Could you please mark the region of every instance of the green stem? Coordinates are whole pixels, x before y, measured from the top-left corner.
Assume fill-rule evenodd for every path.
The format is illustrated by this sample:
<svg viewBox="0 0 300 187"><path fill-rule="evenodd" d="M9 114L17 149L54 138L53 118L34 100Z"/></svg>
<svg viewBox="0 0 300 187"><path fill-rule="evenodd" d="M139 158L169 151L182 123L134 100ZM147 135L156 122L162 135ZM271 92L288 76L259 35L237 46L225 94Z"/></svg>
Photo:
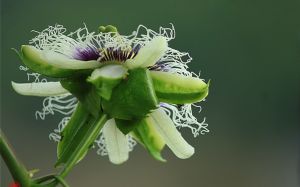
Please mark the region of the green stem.
<svg viewBox="0 0 300 187"><path fill-rule="evenodd" d="M55 179L64 187L69 187L69 185L65 182L63 178L59 176L55 176Z"/></svg>
<svg viewBox="0 0 300 187"><path fill-rule="evenodd" d="M10 172L14 180L19 183L23 187L29 187L30 185L30 177L24 165L20 163L10 147L8 143L1 130L0 128L0 153Z"/></svg>
<svg viewBox="0 0 300 187"><path fill-rule="evenodd" d="M64 180L62 176L57 176L54 174L45 176L38 179L32 180L30 177L29 173L23 164L19 161L9 145L9 144L0 128L0 153L10 172L14 180L19 183L22 187L54 187L60 184L65 187L68 187L67 183ZM42 183L46 182L46 184L42 184Z"/></svg>
<svg viewBox="0 0 300 187"><path fill-rule="evenodd" d="M55 178L55 175L53 174L49 174L51 175L48 175L35 179L34 182L35 183L39 184L44 182Z"/></svg>
<svg viewBox="0 0 300 187"><path fill-rule="evenodd" d="M60 184L64 187L69 187L67 183L64 180L64 179L59 176L58 176L54 174L50 174L52 175L47 175L40 178L34 180L32 186L33 187L55 187L59 184Z"/></svg>
<svg viewBox="0 0 300 187"><path fill-rule="evenodd" d="M70 171L76 163L82 152L81 148L83 147L87 147L89 141L85 141L84 143L78 146L77 146L76 150L73 151L76 152L80 152L80 153L75 155L73 159L72 157L69 162L70 163L67 163L65 167L61 173L60 172L59 177L64 178L65 178ZM98 134L106 122L108 118L109 117L105 114L102 114L102 116L100 116L96 124L95 123L95 128L92 128L90 132L88 134L98 135ZM96 138L95 136L94 138Z"/></svg>

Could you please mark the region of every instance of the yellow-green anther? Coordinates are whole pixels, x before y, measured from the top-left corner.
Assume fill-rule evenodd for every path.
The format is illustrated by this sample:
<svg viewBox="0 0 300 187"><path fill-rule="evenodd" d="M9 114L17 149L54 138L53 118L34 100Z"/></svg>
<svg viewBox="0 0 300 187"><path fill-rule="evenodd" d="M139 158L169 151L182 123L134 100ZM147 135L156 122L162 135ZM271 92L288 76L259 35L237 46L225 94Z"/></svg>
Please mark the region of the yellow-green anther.
<svg viewBox="0 0 300 187"><path fill-rule="evenodd" d="M186 76L181 75L167 72L155 71L150 71L150 73L153 83L154 88L159 101L164 102L178 104L194 103L203 100L208 94L209 88L209 84L207 84L199 78Z"/></svg>
<svg viewBox="0 0 300 187"><path fill-rule="evenodd" d="M99 62L95 60L85 61L78 60L69 58L64 55L52 51L40 50L32 46L24 45L23 45L21 50L24 57L28 59L30 61L34 63L40 63L44 64L60 69L76 70L89 69L94 69L99 67L103 65Z"/></svg>
<svg viewBox="0 0 300 187"><path fill-rule="evenodd" d="M134 59L130 59L126 61L126 65L131 69L139 67L149 67L154 65L165 53L168 47L168 44L166 38L162 36L158 36L156 37L155 37L141 48L138 53Z"/></svg>
<svg viewBox="0 0 300 187"><path fill-rule="evenodd" d="M106 25L108 26L99 26L99 32L108 33L109 32L114 33L118 33L118 31L116 27L111 25Z"/></svg>
<svg viewBox="0 0 300 187"><path fill-rule="evenodd" d="M178 158L185 159L191 157L194 153L194 148L185 141L178 130L176 128L173 122L167 114L165 113L163 109L159 108L149 115L152 117L154 126L168 146Z"/></svg>
<svg viewBox="0 0 300 187"><path fill-rule="evenodd" d="M110 64L112 65L107 65L100 68L94 70L91 75L88 79L88 81L94 85L96 89L98 94L107 100L109 100L111 96L113 88L117 85L126 77L127 73L127 69L123 66L122 65Z"/></svg>
<svg viewBox="0 0 300 187"><path fill-rule="evenodd" d="M43 97L50 96L56 96L69 93L65 88L64 89L60 83L61 82L42 82L34 83L36 82L30 83L16 83L12 81L11 83L14 90L18 93L22 95L33 96L39 96Z"/></svg>
<svg viewBox="0 0 300 187"><path fill-rule="evenodd" d="M106 147L110 161L115 164L120 164L128 160L129 154L129 147L127 138L117 127L114 119L111 119L107 121L102 130L105 141Z"/></svg>

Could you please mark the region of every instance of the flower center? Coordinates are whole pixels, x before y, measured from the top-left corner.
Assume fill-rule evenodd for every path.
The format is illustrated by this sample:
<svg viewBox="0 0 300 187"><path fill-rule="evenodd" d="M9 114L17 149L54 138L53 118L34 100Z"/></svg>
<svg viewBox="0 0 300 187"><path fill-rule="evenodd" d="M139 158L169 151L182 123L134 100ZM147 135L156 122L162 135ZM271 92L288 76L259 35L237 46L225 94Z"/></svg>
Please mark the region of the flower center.
<svg viewBox="0 0 300 187"><path fill-rule="evenodd" d="M114 61L123 62L124 62L129 59L133 59L136 56L140 49L140 45L138 45L129 50L122 50L121 48L117 48L117 49L111 47L109 48L104 49L100 49L100 62Z"/></svg>
<svg viewBox="0 0 300 187"><path fill-rule="evenodd" d="M122 50L121 48L115 48L111 47L107 48L102 48L98 49L94 47L89 46L85 48L76 48L76 50L73 56L74 59L85 61L93 60L97 60L100 62L106 62L113 61L124 62L129 59L133 59L137 54L140 49L140 45L137 45L131 49Z"/></svg>

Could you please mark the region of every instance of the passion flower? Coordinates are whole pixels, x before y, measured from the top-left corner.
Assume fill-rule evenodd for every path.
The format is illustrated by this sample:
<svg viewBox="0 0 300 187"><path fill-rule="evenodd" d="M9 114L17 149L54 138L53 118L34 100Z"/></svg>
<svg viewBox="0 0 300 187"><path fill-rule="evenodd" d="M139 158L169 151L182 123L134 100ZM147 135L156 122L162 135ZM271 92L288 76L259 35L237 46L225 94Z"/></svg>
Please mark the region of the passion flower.
<svg viewBox="0 0 300 187"><path fill-rule="evenodd" d="M35 75L37 81L29 83L12 83L14 90L22 95L40 96L45 97L43 110L36 113L42 118L49 114L59 112L67 115L61 122L55 132L50 134L50 138L58 142L58 159L56 165L64 165L66 172L83 158L87 151L96 143L100 148L98 153L102 155L108 155L111 162L117 164L125 162L134 145L136 140L145 147L154 158L161 161L166 161L160 154L166 144L178 158L184 159L188 158L194 154L194 148L184 140L177 128L184 127L190 128L194 136L208 132L206 123L197 121L192 112L192 106L199 106L194 103L202 101L208 94L209 84L204 82L199 76L187 70L191 58L188 53L182 52L171 48L167 42L175 38L175 28L160 28L158 33L141 25L130 35L121 35L114 26L99 27L100 32L89 32L86 26L68 34L62 25L54 25L42 31L26 45L22 45L19 55L25 66L34 72L28 75ZM58 78L57 82L38 81L40 76Z"/></svg>

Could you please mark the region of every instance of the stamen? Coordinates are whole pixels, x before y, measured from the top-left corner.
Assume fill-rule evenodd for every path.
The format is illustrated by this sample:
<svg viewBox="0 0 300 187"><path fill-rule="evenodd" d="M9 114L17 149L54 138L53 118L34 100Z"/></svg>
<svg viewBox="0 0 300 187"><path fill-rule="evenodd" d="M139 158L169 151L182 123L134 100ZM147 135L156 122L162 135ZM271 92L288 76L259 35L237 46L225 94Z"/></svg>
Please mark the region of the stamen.
<svg viewBox="0 0 300 187"><path fill-rule="evenodd" d="M115 61L121 62L125 62L126 60L131 59L135 57L139 50L140 49L136 47L130 50L123 50L120 48L115 49L111 47L104 49L100 49L100 62Z"/></svg>

